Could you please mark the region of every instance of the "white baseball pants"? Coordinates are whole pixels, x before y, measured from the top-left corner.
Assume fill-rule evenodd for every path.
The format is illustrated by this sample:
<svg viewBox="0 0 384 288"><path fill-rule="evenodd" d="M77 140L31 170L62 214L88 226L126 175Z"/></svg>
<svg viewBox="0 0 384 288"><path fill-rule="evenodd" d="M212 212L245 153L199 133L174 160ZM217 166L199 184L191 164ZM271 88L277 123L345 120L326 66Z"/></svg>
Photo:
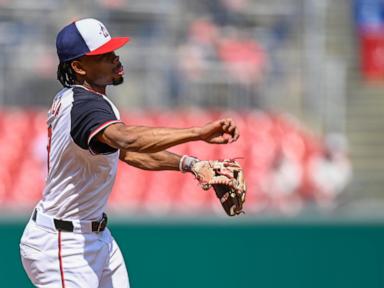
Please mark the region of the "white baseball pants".
<svg viewBox="0 0 384 288"><path fill-rule="evenodd" d="M43 288L108 288L112 287L125 288L129 288L128 274L121 251L107 227L103 232L78 233L58 231L54 228L45 227L37 224L31 219L25 229L20 244L20 250L23 266L29 278L36 287Z"/></svg>

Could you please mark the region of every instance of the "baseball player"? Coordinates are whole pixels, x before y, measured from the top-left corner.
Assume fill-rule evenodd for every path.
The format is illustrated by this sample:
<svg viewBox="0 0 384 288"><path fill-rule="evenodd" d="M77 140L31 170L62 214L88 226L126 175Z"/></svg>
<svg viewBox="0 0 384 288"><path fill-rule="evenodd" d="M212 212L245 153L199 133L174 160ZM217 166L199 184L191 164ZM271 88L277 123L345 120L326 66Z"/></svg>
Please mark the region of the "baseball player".
<svg viewBox="0 0 384 288"><path fill-rule="evenodd" d="M128 273L120 250L107 227L107 216L104 212L115 179L118 161L123 161L137 168L149 170L173 170L190 171L195 159L186 155L182 156L166 151L167 148L191 141L203 141L213 144L231 143L239 138L238 129L232 119L220 119L200 127L186 128L159 128L130 125L121 121L118 110L106 95L106 86L111 85L120 85L123 81L124 70L119 58L114 51L126 44L130 40L126 37L112 38L104 25L96 19L89 18L76 21L64 27L57 35L56 45L59 61L57 78L64 87L54 98L53 103L48 113L48 174L42 198L34 209L20 242L20 250L23 266L29 278L36 287L52 288L57 287L116 287L120 288L129 287Z"/></svg>

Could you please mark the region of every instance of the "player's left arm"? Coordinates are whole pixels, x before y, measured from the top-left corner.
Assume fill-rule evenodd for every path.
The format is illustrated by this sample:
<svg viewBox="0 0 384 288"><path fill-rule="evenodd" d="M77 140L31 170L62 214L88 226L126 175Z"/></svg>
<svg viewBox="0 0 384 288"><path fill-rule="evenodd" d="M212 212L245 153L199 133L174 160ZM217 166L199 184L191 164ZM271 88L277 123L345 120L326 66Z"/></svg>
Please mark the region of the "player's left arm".
<svg viewBox="0 0 384 288"><path fill-rule="evenodd" d="M173 170L193 173L203 189L206 190L213 186L216 195L220 200L220 202L227 215L232 216L238 215L243 213L243 205L245 201L246 193L246 186L242 169L239 163L233 160L215 161L201 161L196 158L186 155L182 156L165 150L154 153L145 153L133 152L125 150L120 150L120 159L128 164L140 169L153 171L166 170Z"/></svg>
<svg viewBox="0 0 384 288"><path fill-rule="evenodd" d="M130 165L140 169L147 170L155 171L168 170L175 170L175 171L179 170L179 165L181 157L180 155L167 151L166 150L154 153L145 153L133 152L125 150L120 150L120 160Z"/></svg>

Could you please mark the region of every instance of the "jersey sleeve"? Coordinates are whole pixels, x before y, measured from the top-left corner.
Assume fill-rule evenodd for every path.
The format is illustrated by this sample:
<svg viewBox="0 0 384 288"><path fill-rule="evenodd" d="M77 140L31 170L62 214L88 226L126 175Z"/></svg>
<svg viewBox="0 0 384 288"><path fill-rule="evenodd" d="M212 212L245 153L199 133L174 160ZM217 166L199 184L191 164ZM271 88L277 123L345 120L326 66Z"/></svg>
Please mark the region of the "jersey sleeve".
<svg viewBox="0 0 384 288"><path fill-rule="evenodd" d="M118 150L108 145L97 140L95 136L105 128L112 124L121 122L116 116L112 108L108 102L101 97L92 95L94 97L87 97L87 99L78 99L74 101L71 112L71 136L75 143L83 149L88 149L93 154L109 154L117 151Z"/></svg>

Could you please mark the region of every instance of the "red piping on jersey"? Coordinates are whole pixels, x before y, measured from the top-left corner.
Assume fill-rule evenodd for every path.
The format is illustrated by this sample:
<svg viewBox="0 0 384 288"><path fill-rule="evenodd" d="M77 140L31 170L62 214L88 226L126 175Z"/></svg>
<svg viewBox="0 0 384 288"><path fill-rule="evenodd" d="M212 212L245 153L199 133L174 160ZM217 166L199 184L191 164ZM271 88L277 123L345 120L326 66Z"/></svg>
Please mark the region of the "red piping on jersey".
<svg viewBox="0 0 384 288"><path fill-rule="evenodd" d="M123 123L123 121L119 120L110 120L112 121L108 121L103 124L102 124L93 131L88 138L88 146L94 136L102 130L109 126L110 125L116 123ZM92 153L94 152L90 149Z"/></svg>
<svg viewBox="0 0 384 288"><path fill-rule="evenodd" d="M102 130L106 128L108 126L115 123L121 123L124 121L118 120L110 120L112 121L108 121L103 124L102 124L93 131L90 135L88 139L88 144L89 144L92 138L98 133Z"/></svg>
<svg viewBox="0 0 384 288"><path fill-rule="evenodd" d="M59 260L60 272L61 278L62 288L65 288L64 272L63 267L62 258L62 254L61 237L61 231L58 231L58 254Z"/></svg>
<svg viewBox="0 0 384 288"><path fill-rule="evenodd" d="M48 127L48 136L47 153L47 169L49 175L50 169L50 154L51 150L52 134L52 127L50 124Z"/></svg>

